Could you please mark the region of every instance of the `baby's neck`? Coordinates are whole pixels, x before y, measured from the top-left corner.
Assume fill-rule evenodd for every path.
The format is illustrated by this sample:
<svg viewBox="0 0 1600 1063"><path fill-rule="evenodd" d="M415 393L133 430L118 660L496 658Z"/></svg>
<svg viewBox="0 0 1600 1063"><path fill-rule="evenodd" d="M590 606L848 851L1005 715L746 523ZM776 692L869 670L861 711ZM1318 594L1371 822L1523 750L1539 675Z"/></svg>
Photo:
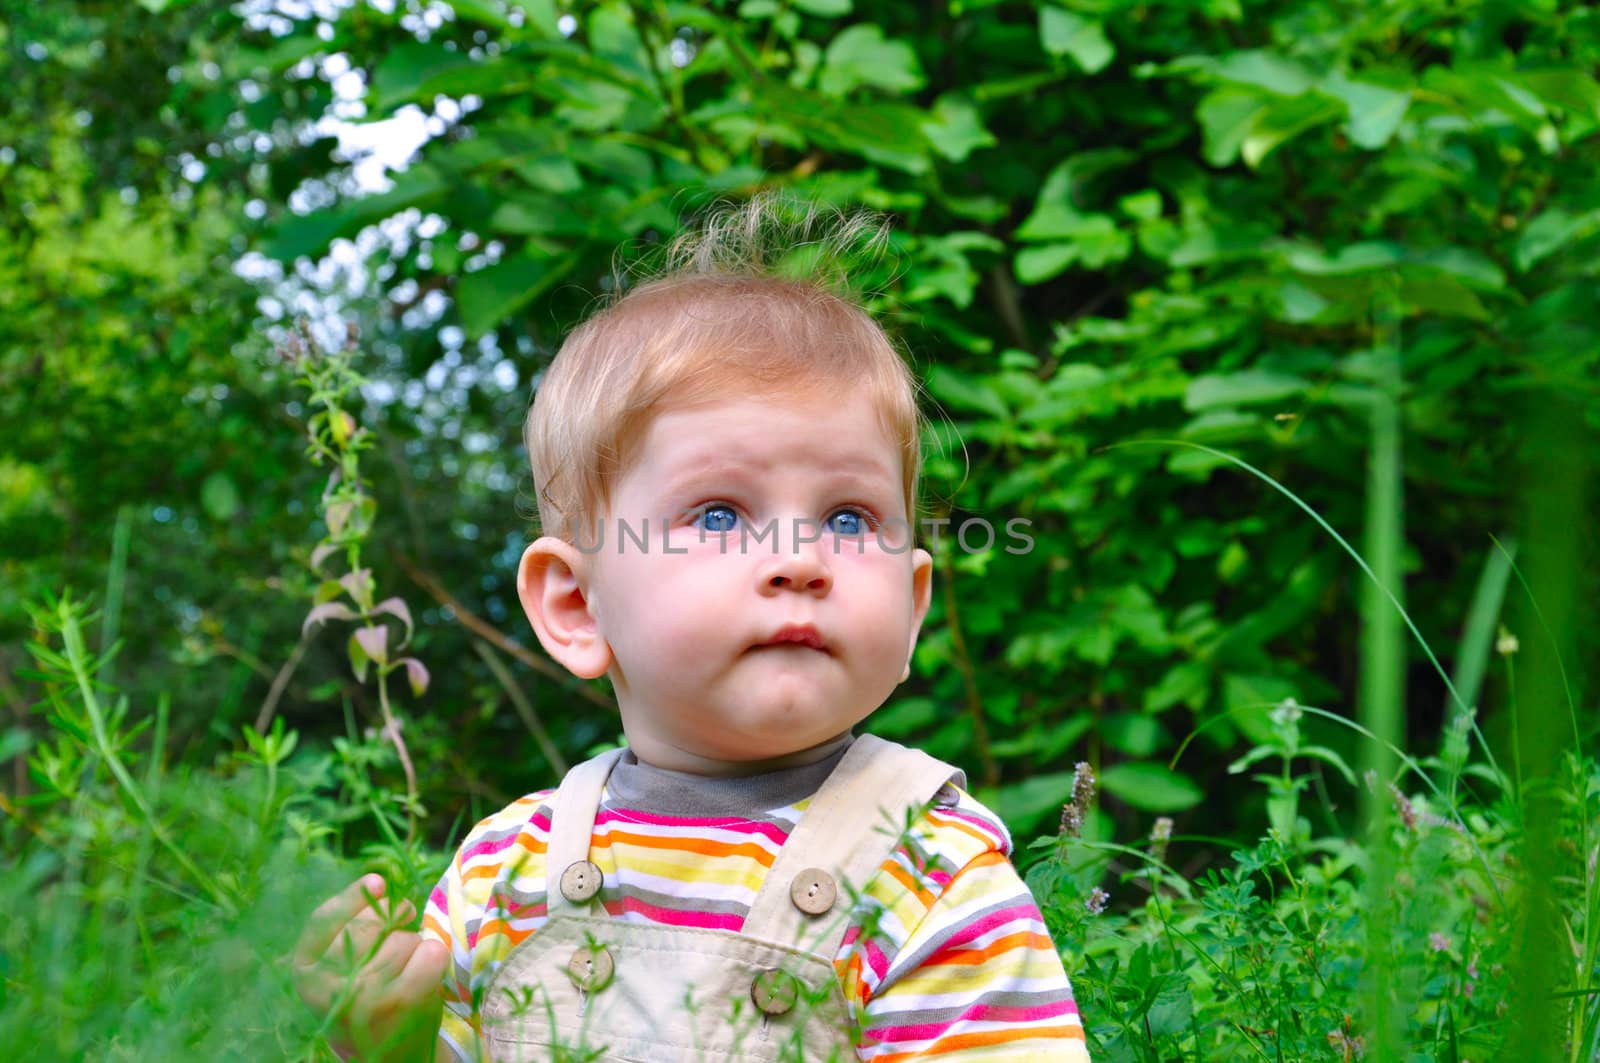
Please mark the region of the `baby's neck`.
<svg viewBox="0 0 1600 1063"><path fill-rule="evenodd" d="M694 752L673 747L656 746L633 750L638 762L652 768L689 775L717 778L734 778L760 775L815 763L834 755L850 742L853 737L849 731L814 746L775 757L756 760L730 761L709 758Z"/></svg>

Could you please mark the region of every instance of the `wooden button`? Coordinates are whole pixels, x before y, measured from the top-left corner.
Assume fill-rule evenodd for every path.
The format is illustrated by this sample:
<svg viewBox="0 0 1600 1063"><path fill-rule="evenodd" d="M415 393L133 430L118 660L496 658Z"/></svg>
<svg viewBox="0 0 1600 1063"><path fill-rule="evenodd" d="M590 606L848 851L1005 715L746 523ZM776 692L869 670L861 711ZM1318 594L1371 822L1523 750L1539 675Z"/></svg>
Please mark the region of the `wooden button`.
<svg viewBox="0 0 1600 1063"><path fill-rule="evenodd" d="M599 867L589 860L571 863L562 873L560 879L560 890L565 899L573 903L585 903L591 900L600 892L603 882L603 875Z"/></svg>
<svg viewBox="0 0 1600 1063"><path fill-rule="evenodd" d="M800 986L796 978L782 969L765 969L757 974L752 983L751 997L757 1008L765 1015L774 1016L785 1014L793 1008L799 997Z"/></svg>
<svg viewBox="0 0 1600 1063"><path fill-rule="evenodd" d="M837 899L837 886L831 875L819 868L808 868L797 875L791 882L791 899L799 910L810 916L820 916L831 909Z"/></svg>
<svg viewBox="0 0 1600 1063"><path fill-rule="evenodd" d="M604 946L578 948L574 951L567 965L567 973L576 988L585 992L597 992L605 988L611 981L615 972L615 965L610 953Z"/></svg>

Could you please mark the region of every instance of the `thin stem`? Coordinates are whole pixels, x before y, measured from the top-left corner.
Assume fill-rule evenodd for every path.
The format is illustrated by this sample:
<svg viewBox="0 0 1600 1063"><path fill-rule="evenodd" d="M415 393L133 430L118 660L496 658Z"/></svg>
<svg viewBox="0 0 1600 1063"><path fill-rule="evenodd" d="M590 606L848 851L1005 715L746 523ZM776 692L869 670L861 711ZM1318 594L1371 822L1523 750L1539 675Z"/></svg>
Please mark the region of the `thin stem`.
<svg viewBox="0 0 1600 1063"><path fill-rule="evenodd" d="M1515 799L1520 803L1523 793L1523 760L1519 733L1520 729L1518 701L1516 694L1515 665L1511 653L1504 656L1508 680L1507 701L1508 711L1510 715L1510 736L1512 748L1511 753Z"/></svg>
<svg viewBox="0 0 1600 1063"><path fill-rule="evenodd" d="M521 689L512 673L486 643L475 639L472 644L474 650L484 662L507 695L519 717L535 739L547 761L559 776L565 776L569 766L555 745L533 706Z"/></svg>
<svg viewBox="0 0 1600 1063"><path fill-rule="evenodd" d="M415 771L407 749L400 732L400 727L391 707L388 694L388 671L380 670L378 677L379 699L386 733L395 747L405 775L407 787L407 817L408 831L406 841L411 842L415 836L418 795Z"/></svg>
<svg viewBox="0 0 1600 1063"><path fill-rule="evenodd" d="M209 894L213 902L230 915L234 913L233 901L189 857L172 839L150 806L142 789L123 764L107 731L104 712L95 693L93 679L89 673L89 658L77 620L68 601L64 599L56 606L64 643L75 682L91 725L94 747L143 818L154 836L190 877Z"/></svg>
<svg viewBox="0 0 1600 1063"><path fill-rule="evenodd" d="M1107 445L1098 449L1105 450L1146 445L1158 445L1187 448L1202 451L1238 467L1260 479L1296 504L1333 538L1389 600L1443 682L1453 702L1461 712L1469 711L1448 675L1400 602L1373 571L1361 554L1318 513L1308 504L1268 474L1237 457L1206 445L1182 440L1164 439L1134 440ZM1492 772L1503 781L1506 777L1480 728L1474 720L1471 727L1483 750L1485 758Z"/></svg>

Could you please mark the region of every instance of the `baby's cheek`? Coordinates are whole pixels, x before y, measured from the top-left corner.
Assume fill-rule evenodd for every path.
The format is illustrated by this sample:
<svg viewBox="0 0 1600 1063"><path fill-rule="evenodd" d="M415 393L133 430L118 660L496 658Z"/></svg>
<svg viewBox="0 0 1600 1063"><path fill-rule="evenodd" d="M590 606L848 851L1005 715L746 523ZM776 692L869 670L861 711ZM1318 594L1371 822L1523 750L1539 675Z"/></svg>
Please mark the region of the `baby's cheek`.
<svg viewBox="0 0 1600 1063"><path fill-rule="evenodd" d="M718 597L714 580L696 577L690 573L678 573L674 578L661 580L657 591L641 611L639 622L644 628L650 643L680 667L692 667L694 661L732 641L740 619L728 603Z"/></svg>

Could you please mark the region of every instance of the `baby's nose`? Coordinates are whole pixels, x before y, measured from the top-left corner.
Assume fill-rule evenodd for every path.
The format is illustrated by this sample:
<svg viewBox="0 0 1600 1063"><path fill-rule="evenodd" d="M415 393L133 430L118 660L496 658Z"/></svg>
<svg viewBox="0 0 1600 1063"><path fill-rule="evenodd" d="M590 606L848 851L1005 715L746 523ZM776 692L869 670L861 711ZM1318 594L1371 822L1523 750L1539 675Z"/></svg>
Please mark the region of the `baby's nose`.
<svg viewBox="0 0 1600 1063"><path fill-rule="evenodd" d="M832 579L826 553L820 544L822 537L820 529L801 520L791 532L787 542L779 542L776 554L765 561L760 571L763 588L769 591L786 589L807 590L817 593L824 593L831 588Z"/></svg>

